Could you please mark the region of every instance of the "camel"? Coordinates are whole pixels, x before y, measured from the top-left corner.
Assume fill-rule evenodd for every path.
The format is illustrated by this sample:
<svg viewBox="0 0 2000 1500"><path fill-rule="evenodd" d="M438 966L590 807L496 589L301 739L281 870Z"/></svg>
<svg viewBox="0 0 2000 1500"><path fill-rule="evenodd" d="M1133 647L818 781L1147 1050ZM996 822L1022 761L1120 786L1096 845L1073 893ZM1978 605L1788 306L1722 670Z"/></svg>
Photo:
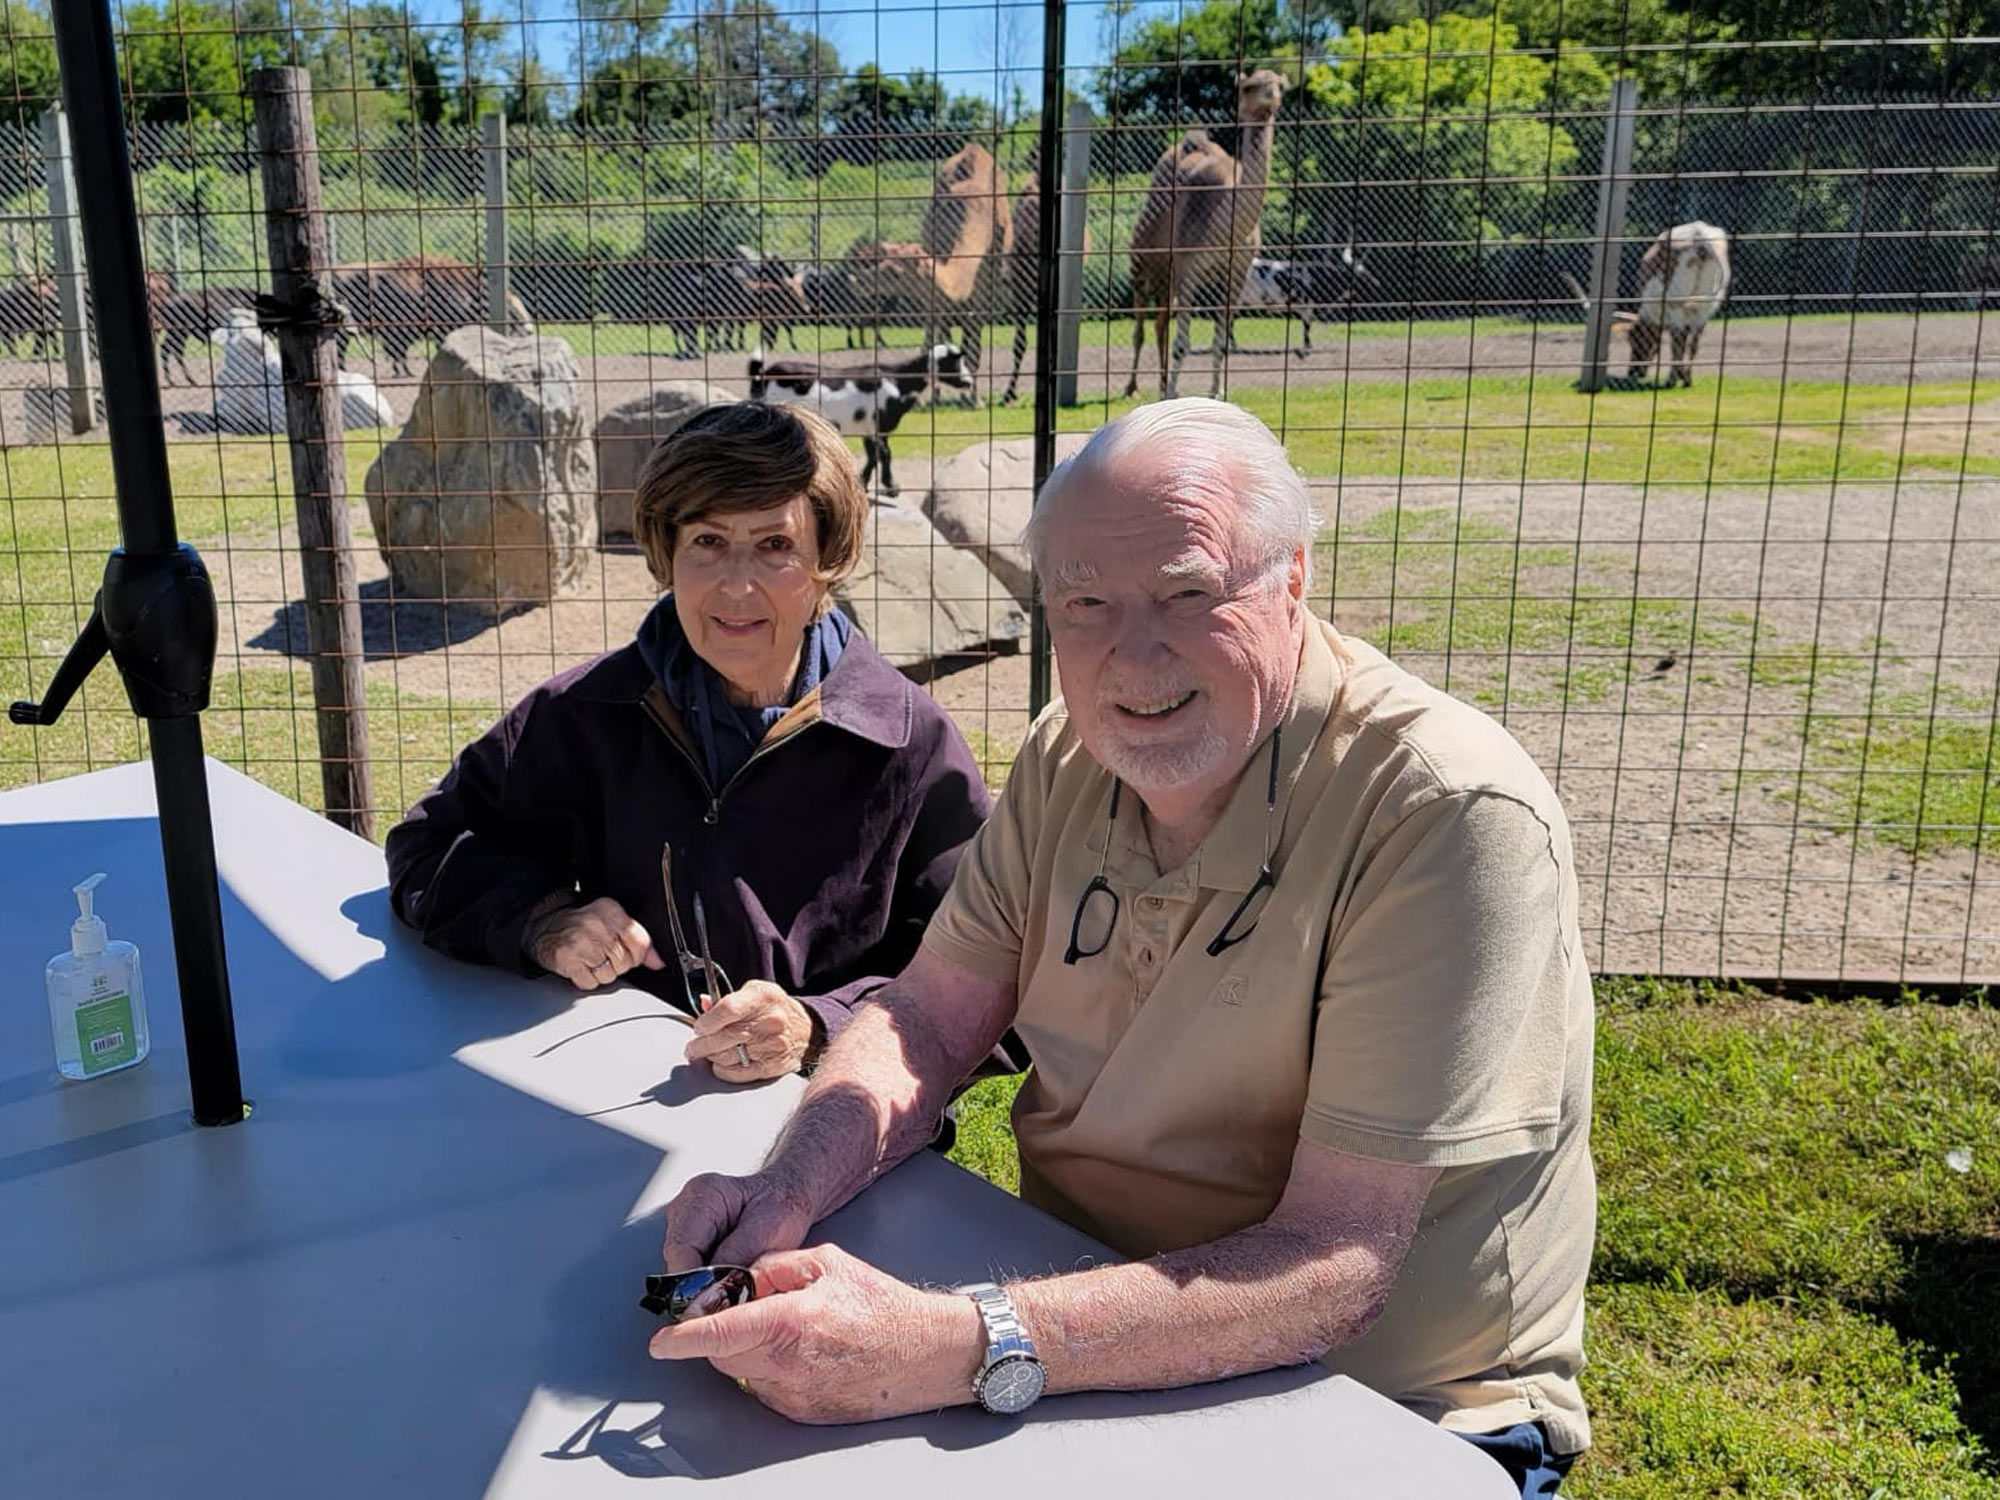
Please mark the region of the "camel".
<svg viewBox="0 0 2000 1500"><path fill-rule="evenodd" d="M1017 399L1019 379L1027 342L1028 326L1036 315L1040 259L1040 192L1038 174L1031 171L1019 190L1012 213L1011 244L1006 277L1007 311L1015 325L1012 374L1001 404L1011 404ZM1087 257L1090 247L1090 236L1086 225L1081 252Z"/></svg>
<svg viewBox="0 0 2000 1500"><path fill-rule="evenodd" d="M926 343L955 342L963 351L966 370L976 373L982 359L984 325L998 305L1014 241L1004 175L986 147L971 142L940 166L922 229L921 250L932 259L934 286ZM950 338L955 324L959 336Z"/></svg>
<svg viewBox="0 0 2000 1500"><path fill-rule="evenodd" d="M1237 300L1261 243L1260 222L1267 187L1276 118L1285 88L1284 78L1271 70L1238 75L1238 115L1242 128L1239 163L1200 129L1191 130L1159 158L1134 230L1131 253L1134 330L1132 371L1124 395L1136 394L1148 311L1154 316L1164 399L1177 396L1180 367L1187 353L1189 320L1197 298L1212 294L1216 322L1211 397L1226 396L1226 358ZM1170 321L1177 325L1171 355L1166 340Z"/></svg>
<svg viewBox="0 0 2000 1500"><path fill-rule="evenodd" d="M1035 312L1039 288L1040 194L1038 174L1031 171L1022 185L1013 209L1011 230L1014 254L1008 258L1006 282L1010 313L1015 324L1012 374L1001 404L1012 404L1017 398L1019 379L1027 342L1028 325Z"/></svg>

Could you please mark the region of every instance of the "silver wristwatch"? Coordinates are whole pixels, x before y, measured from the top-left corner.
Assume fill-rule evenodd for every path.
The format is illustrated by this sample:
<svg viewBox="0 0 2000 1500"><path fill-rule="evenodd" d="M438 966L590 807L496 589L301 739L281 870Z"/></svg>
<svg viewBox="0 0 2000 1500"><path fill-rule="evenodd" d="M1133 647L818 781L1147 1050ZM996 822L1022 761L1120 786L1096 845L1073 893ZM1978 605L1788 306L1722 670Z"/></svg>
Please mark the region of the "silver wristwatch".
<svg viewBox="0 0 2000 1500"><path fill-rule="evenodd" d="M979 1308L987 1330L988 1346L982 1366L972 1381L975 1396L987 1412L1012 1417L1023 1412L1044 1393L1045 1373L1032 1340L1026 1334L1005 1291L994 1283L981 1283L958 1288Z"/></svg>

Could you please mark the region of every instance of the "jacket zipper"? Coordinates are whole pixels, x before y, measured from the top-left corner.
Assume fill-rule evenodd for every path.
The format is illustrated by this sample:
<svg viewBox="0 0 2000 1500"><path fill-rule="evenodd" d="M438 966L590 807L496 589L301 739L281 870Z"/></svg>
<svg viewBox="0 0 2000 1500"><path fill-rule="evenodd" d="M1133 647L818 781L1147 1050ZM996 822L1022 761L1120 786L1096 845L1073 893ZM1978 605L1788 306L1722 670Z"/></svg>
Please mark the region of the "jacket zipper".
<svg viewBox="0 0 2000 1500"><path fill-rule="evenodd" d="M708 799L708 806L703 819L705 825L714 826L718 823L722 799L756 761L785 743L792 742L818 721L814 720L792 731L776 742L768 741L756 747L736 773L718 790L711 785L705 771L693 754L671 731L649 698L642 698L641 702L650 720L689 765Z"/></svg>

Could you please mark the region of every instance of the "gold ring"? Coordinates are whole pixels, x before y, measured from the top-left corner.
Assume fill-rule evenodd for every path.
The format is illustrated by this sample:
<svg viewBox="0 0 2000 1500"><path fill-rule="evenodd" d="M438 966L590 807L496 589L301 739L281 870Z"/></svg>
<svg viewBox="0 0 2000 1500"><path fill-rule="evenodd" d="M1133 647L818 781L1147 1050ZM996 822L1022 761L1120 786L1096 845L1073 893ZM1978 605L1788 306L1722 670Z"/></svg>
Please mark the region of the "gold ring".
<svg viewBox="0 0 2000 1500"><path fill-rule="evenodd" d="M754 1392L747 1378L743 1377L737 1377L736 1384L743 1393L754 1397Z"/></svg>

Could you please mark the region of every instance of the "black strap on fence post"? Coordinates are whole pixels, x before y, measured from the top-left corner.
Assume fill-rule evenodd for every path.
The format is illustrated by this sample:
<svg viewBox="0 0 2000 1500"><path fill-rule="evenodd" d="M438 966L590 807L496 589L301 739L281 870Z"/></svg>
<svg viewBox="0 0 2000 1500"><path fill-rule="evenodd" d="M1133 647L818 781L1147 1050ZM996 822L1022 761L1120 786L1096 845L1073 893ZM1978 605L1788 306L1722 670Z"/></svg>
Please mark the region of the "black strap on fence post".
<svg viewBox="0 0 2000 1500"><path fill-rule="evenodd" d="M218 630L214 596L202 561L177 535L132 172L120 100L109 0L64 0L51 7L62 82L76 159L91 165L76 175L90 289L101 351L109 443L123 546L112 552L91 621L70 656L82 671L68 673L71 688L108 649L136 713L148 722L194 1118L202 1126L232 1125L244 1117L199 715L207 705ZM15 704L15 722L50 723L62 706L53 696L42 705Z"/></svg>
<svg viewBox="0 0 2000 1500"><path fill-rule="evenodd" d="M1066 19L1065 0L1047 0L1044 9L1044 51L1039 184L1040 212L1036 299L1037 333L1032 468L1035 504L1054 465L1057 394L1058 303L1063 134L1066 98L1064 66ZM1030 581L1030 715L1039 714L1051 697L1051 648L1040 588Z"/></svg>

